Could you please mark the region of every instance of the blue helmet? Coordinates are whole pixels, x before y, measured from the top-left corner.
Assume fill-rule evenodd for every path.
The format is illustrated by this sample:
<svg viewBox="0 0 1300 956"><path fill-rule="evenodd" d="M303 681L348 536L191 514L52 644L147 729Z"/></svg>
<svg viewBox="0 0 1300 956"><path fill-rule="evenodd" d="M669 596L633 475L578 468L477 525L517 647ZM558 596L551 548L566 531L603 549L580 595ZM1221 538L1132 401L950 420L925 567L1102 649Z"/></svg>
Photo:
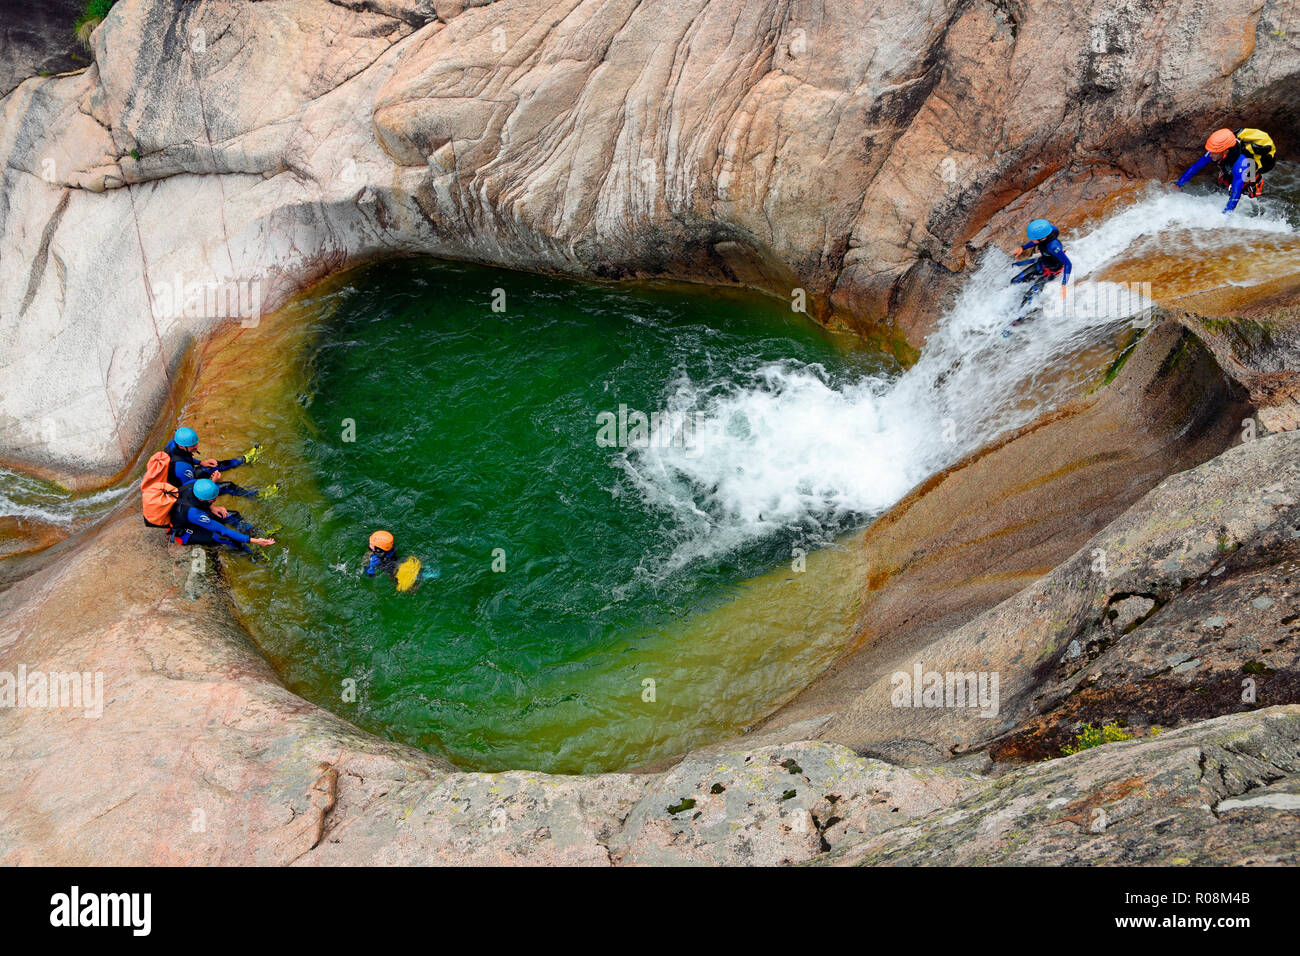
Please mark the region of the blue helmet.
<svg viewBox="0 0 1300 956"><path fill-rule="evenodd" d="M209 479L198 479L194 484L194 495L201 500L206 501L211 501L216 499L219 494L219 488L217 484Z"/></svg>
<svg viewBox="0 0 1300 956"><path fill-rule="evenodd" d="M1053 232L1055 228L1050 221L1041 218L1033 220L1028 224L1026 232L1028 239L1037 242L1047 237Z"/></svg>
<svg viewBox="0 0 1300 956"><path fill-rule="evenodd" d="M195 447L198 443L198 435L194 430L188 427L179 427L174 434L174 440L177 445L181 447L188 448Z"/></svg>

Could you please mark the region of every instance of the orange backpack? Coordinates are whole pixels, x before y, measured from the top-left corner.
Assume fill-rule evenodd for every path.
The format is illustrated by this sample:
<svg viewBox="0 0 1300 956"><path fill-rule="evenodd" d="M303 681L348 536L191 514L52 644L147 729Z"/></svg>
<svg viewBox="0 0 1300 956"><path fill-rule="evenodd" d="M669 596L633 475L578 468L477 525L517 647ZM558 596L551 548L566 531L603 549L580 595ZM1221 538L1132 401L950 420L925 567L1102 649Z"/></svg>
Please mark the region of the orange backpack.
<svg viewBox="0 0 1300 956"><path fill-rule="evenodd" d="M161 451L152 456L148 460L145 473L141 482L142 504L144 520L147 525L155 527L171 527L171 512L179 494L179 489L167 482L171 460L167 452Z"/></svg>

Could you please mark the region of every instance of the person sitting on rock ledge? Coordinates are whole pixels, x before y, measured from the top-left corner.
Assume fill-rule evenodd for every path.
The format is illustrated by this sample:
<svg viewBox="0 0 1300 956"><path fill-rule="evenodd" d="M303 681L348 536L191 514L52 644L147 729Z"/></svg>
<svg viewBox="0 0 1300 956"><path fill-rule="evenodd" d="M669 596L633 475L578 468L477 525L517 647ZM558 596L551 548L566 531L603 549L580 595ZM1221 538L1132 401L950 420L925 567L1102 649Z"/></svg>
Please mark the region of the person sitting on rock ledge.
<svg viewBox="0 0 1300 956"><path fill-rule="evenodd" d="M232 482L221 480L222 473L255 460L259 446L255 445L245 456L223 461L212 459L199 460L195 454L199 439L195 430L183 426L177 429L172 440L168 442L164 449L171 459L169 474L170 483L180 488L199 479L209 479L218 484L219 493L241 497L255 497L259 495L258 489L244 488Z"/></svg>
<svg viewBox="0 0 1300 956"><path fill-rule="evenodd" d="M1226 215L1235 209L1242 195L1258 199L1262 192L1263 175L1275 166L1276 148L1268 134L1256 129L1244 128L1235 131L1223 127L1212 133L1206 142L1206 153L1181 175L1175 185L1180 189L1208 165L1214 163L1218 171L1217 182L1220 187L1229 190L1229 200L1223 211Z"/></svg>
<svg viewBox="0 0 1300 956"><path fill-rule="evenodd" d="M252 553L248 545L270 546L276 544L272 538L255 538L250 536L254 529L236 512L211 504L220 492L217 483L205 477L182 486L172 511L171 535L175 543L185 545L200 545L219 544L241 553Z"/></svg>

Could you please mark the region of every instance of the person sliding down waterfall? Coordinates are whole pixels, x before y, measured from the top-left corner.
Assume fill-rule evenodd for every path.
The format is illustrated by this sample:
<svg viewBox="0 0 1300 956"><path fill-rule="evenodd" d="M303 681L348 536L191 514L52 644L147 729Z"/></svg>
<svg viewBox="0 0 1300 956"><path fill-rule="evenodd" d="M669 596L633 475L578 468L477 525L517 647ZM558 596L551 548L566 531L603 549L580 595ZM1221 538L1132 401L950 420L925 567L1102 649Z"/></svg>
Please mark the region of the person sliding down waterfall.
<svg viewBox="0 0 1300 956"><path fill-rule="evenodd" d="M1224 128L1213 132L1207 140L1205 154L1183 173L1175 185L1180 189L1212 162L1217 168L1217 184L1229 191L1229 199L1223 211L1225 215L1235 209L1242 195L1258 199L1262 192L1263 175L1275 166L1276 148L1268 134L1256 129L1244 128L1235 131Z"/></svg>
<svg viewBox="0 0 1300 956"><path fill-rule="evenodd" d="M1059 230L1047 220L1039 218L1029 222L1026 232L1029 241L1017 248L1012 254L1013 258L1032 249L1038 257L1014 261L1013 265L1026 267L1011 280L1011 284L1031 283L1021 302L1022 311L1051 279L1061 275L1061 300L1065 302L1072 265L1059 239ZM1028 316L1023 314L1013 321L1012 325L1020 325ZM1010 334L1005 330L1004 336Z"/></svg>
<svg viewBox="0 0 1300 956"><path fill-rule="evenodd" d="M171 484L179 488L204 477L218 483L220 494L242 497L269 497L275 486L262 490L244 488L230 481L222 481L222 473L245 464L250 464L256 460L260 447L256 444L242 457L221 461L214 459L199 460L195 453L198 443L198 434L191 428L183 426L177 429L172 440L164 447L164 452L172 459L167 473Z"/></svg>
<svg viewBox="0 0 1300 956"><path fill-rule="evenodd" d="M217 483L207 478L200 478L181 487L171 516L171 533L175 542L184 545L219 544L241 553L252 553L247 544L267 546L276 544L273 538L255 538L250 536L254 529L243 520L239 513L211 504L220 492Z"/></svg>

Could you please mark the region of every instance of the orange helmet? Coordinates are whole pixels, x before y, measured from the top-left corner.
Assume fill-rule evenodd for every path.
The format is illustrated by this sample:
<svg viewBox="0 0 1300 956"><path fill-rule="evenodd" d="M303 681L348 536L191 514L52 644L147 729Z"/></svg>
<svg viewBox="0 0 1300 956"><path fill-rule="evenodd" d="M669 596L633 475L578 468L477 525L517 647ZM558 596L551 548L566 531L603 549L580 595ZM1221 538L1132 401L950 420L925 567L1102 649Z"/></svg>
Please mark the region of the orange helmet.
<svg viewBox="0 0 1300 956"><path fill-rule="evenodd" d="M1237 144L1236 135L1229 129L1223 128L1212 133L1206 142L1206 150L1211 153L1227 152Z"/></svg>
<svg viewBox="0 0 1300 956"><path fill-rule="evenodd" d="M378 530L371 535L369 539L370 548L385 551L393 550L394 545L394 537L390 532L383 530Z"/></svg>

